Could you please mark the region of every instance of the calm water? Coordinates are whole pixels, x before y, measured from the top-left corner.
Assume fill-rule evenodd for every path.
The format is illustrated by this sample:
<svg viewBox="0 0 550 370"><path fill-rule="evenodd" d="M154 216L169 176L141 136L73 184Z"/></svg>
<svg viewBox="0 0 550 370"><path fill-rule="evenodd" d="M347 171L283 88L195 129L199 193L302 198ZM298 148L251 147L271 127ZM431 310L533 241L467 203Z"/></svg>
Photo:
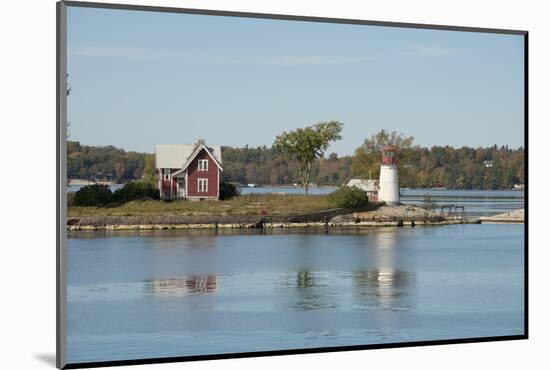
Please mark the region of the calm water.
<svg viewBox="0 0 550 370"><path fill-rule="evenodd" d="M517 190L447 190L425 189L402 189L402 202L406 204L413 204L422 205L425 201L425 196L430 196L436 207L443 205L451 205L464 206L466 214L470 216L480 216L506 212L511 210L524 208L524 192Z"/></svg>
<svg viewBox="0 0 550 370"><path fill-rule="evenodd" d="M401 189L401 202L405 204L410 204L423 205L426 196L430 196L437 210L443 205L451 205L464 206L467 216L476 217L505 212L516 209L523 208L524 204L524 192L513 190L455 190L423 189ZM299 187L261 187L251 188L245 187L240 189L242 194L261 193L296 194L303 194L303 189ZM333 187L314 187L309 190L310 194L328 194L338 189Z"/></svg>
<svg viewBox="0 0 550 370"><path fill-rule="evenodd" d="M86 185L68 185L67 188L67 192L76 192L85 186ZM112 184L114 185L109 185L109 189L113 192L114 192L119 189L120 189L125 185L123 184Z"/></svg>
<svg viewBox="0 0 550 370"><path fill-rule="evenodd" d="M523 304L523 225L495 225L485 224L414 228L377 228L357 230L334 230L329 233L311 232L251 231L247 233L217 233L213 231L174 231L131 233L75 233L70 235L68 259L68 362L80 362L334 346L523 334Z"/></svg>

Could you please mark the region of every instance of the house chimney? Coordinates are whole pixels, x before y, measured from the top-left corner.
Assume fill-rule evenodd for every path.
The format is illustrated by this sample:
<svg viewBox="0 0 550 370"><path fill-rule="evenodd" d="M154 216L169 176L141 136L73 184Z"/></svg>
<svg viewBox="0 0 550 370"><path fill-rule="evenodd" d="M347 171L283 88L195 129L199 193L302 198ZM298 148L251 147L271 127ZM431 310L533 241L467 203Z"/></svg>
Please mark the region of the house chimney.
<svg viewBox="0 0 550 370"><path fill-rule="evenodd" d="M197 144L197 146L201 145L205 145L205 140L203 139L198 139Z"/></svg>

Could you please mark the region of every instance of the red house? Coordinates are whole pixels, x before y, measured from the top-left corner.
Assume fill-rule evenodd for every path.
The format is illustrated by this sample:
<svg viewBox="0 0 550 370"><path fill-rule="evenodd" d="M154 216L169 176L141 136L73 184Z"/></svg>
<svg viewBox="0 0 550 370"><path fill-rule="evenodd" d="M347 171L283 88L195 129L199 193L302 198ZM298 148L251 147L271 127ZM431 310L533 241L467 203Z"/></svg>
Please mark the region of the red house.
<svg viewBox="0 0 550 370"><path fill-rule="evenodd" d="M155 151L156 157L156 168L159 172L159 176L158 187L161 199L169 200L178 199L200 200L213 199L219 199L219 186L222 168L221 163L221 146L207 146L203 140L198 140L197 144L158 144Z"/></svg>

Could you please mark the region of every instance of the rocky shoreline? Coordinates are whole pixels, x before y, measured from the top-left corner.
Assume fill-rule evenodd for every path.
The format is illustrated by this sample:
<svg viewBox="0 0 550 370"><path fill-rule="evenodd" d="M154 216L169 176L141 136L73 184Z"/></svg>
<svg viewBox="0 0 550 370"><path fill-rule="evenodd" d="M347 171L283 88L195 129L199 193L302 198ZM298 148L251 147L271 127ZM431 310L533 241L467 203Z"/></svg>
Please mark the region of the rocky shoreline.
<svg viewBox="0 0 550 370"><path fill-rule="evenodd" d="M69 217L67 227L69 231L118 230L158 230L181 229L238 229L261 228L294 228L317 227L385 227L445 225L449 224L472 223L465 220L453 219L447 219L419 207L402 205L393 206L375 205L368 208L355 210L336 209L301 215L277 216L243 215L231 215L215 216L211 215L197 216L175 215L137 216Z"/></svg>
<svg viewBox="0 0 550 370"><path fill-rule="evenodd" d="M525 214L524 209L519 209L513 211L495 215L491 216L485 216L480 218L480 223L524 223Z"/></svg>

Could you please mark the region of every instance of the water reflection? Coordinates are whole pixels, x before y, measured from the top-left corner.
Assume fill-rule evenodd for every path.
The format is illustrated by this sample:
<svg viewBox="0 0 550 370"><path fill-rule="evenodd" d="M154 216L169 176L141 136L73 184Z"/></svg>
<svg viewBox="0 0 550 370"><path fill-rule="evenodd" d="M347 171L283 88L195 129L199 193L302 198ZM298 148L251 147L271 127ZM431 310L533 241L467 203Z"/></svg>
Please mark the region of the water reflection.
<svg viewBox="0 0 550 370"><path fill-rule="evenodd" d="M313 277L310 271L298 271L296 275L296 287L300 289L309 288L313 287L314 285Z"/></svg>
<svg viewBox="0 0 550 370"><path fill-rule="evenodd" d="M68 356L72 363L143 357L156 357L336 346L346 345L523 334L524 313L523 255L524 225L457 225L447 227L366 229L348 234L339 228L326 235L321 231L268 231L262 236L255 229L224 234L211 230L200 235L183 230L136 233L113 233L110 238L69 239L67 308ZM215 247L202 247L199 238L215 238Z"/></svg>
<svg viewBox="0 0 550 370"><path fill-rule="evenodd" d="M208 233L204 233L204 236L191 236L184 241L184 242L180 244L190 248L196 248L200 249L205 248L212 248L216 246L217 239L214 237L212 237L212 232Z"/></svg>
<svg viewBox="0 0 550 370"><path fill-rule="evenodd" d="M302 270L286 275L286 282L282 284L289 288L294 288L294 294L288 304L289 308L300 310L311 310L335 308L336 304L334 297L329 293L335 288L324 280L332 278L325 272L315 272L308 270Z"/></svg>
<svg viewBox="0 0 550 370"><path fill-rule="evenodd" d="M368 271L359 271L353 274L353 280L357 288L355 291L359 305L363 308L369 308L373 306L384 309L395 310L405 310L410 308L410 304L408 295L411 290L411 286L414 282L414 275L404 271L394 270L372 270Z"/></svg>
<svg viewBox="0 0 550 370"><path fill-rule="evenodd" d="M218 285L217 276L213 275L207 275L205 276L191 276L180 278L165 278L153 279L146 282L145 287L146 293L155 295L174 296L181 296L196 293L213 293L217 291Z"/></svg>

